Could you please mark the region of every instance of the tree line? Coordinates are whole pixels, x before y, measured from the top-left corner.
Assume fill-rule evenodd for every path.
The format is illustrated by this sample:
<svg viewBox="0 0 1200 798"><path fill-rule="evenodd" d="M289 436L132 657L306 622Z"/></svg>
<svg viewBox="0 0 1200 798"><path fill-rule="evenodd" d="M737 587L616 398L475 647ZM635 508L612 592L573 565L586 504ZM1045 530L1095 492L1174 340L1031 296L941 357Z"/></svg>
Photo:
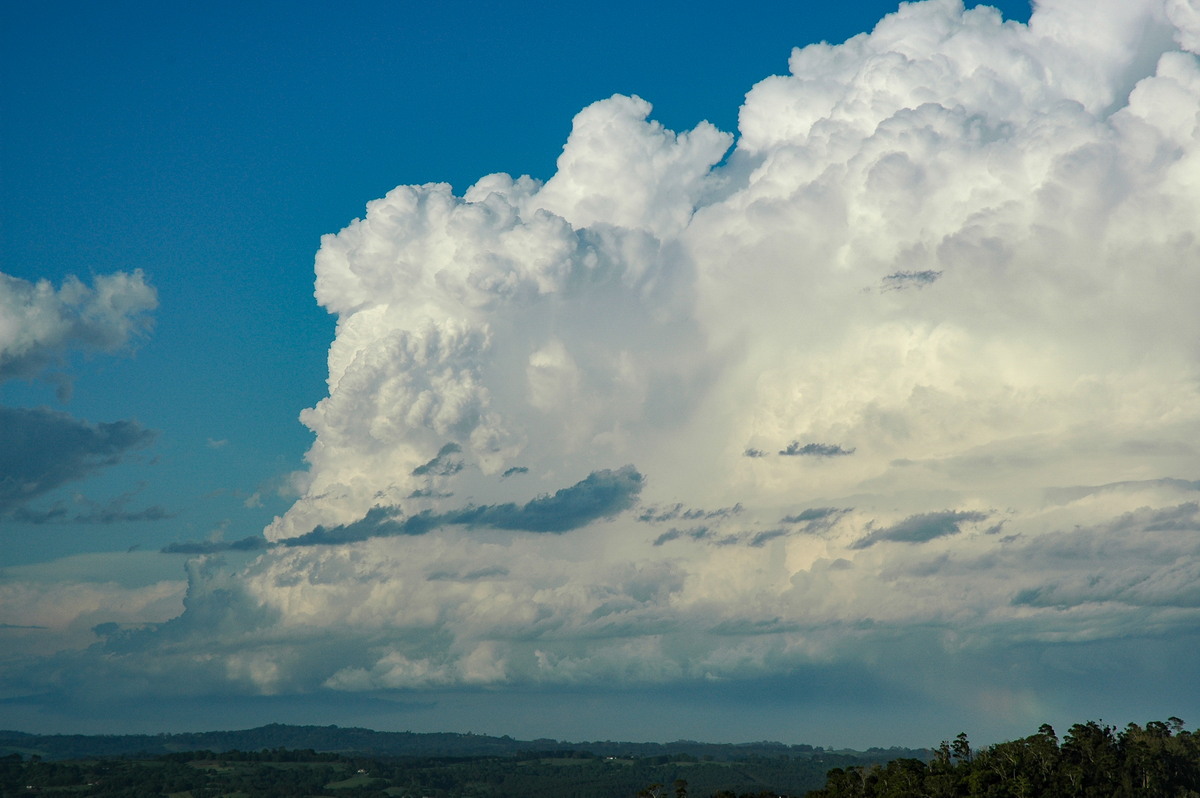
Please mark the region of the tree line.
<svg viewBox="0 0 1200 798"><path fill-rule="evenodd" d="M1043 725L1031 736L973 750L965 734L941 743L929 761L901 757L884 765L835 768L828 773L826 786L809 794L808 798L1035 798L1200 798L1200 732L1186 730L1181 719L1172 717L1165 721L1150 721L1144 727L1132 722L1123 730L1094 721L1072 725L1060 741L1051 725Z"/></svg>

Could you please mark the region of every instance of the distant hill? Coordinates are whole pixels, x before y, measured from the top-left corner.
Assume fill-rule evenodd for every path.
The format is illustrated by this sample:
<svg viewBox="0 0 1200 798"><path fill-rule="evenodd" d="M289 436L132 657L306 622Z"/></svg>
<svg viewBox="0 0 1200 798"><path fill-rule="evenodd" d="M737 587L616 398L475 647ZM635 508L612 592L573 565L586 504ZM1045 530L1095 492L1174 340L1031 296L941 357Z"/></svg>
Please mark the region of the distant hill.
<svg viewBox="0 0 1200 798"><path fill-rule="evenodd" d="M187 751L260 751L264 749L309 750L368 756L440 757L512 757L533 751L558 752L589 752L598 756L649 758L685 755L715 761L737 761L755 757L805 757L824 758L834 753L880 762L902 757L929 760L931 751L899 748L831 752L818 747L768 742L717 744L683 740L669 743L644 743L607 741L567 742L552 739L518 740L505 736L446 733L382 732L361 728L272 724L245 730L146 735L38 735L15 731L0 731L0 756L15 753L38 756L48 760L166 754Z"/></svg>

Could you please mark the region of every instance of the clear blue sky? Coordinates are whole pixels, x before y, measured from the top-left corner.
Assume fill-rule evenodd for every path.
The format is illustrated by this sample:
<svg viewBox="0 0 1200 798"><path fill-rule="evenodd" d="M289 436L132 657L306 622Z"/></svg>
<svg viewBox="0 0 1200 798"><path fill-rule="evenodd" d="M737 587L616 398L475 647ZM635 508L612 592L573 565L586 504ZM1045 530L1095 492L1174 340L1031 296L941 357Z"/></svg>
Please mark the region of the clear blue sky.
<svg viewBox="0 0 1200 798"><path fill-rule="evenodd" d="M561 737L761 739L844 745L932 744L965 728L982 738L1031 733L1043 720L1141 720L1199 708L1181 696L1200 629L1194 587L1200 456L1188 438L1200 428L1187 297L1195 297L1192 177L1198 157L1180 109L1194 100L1197 32L1154 0L1057 3L1032 30L1027 2L998 3L1005 21L936 0L902 8L891 2L698 4L426 3L4 3L0 15L0 315L0 506L0 649L0 727L53 731L225 729L275 721ZM330 239L396 186L449 182L456 197L493 172L551 181L541 188L494 181L467 206L438 188L392 194L360 225ZM153 306L101 313L99 296L115 273L141 274L114 295ZM91 296L73 311L31 291L43 279L66 298L75 275ZM67 333L38 332L61 312Z"/></svg>

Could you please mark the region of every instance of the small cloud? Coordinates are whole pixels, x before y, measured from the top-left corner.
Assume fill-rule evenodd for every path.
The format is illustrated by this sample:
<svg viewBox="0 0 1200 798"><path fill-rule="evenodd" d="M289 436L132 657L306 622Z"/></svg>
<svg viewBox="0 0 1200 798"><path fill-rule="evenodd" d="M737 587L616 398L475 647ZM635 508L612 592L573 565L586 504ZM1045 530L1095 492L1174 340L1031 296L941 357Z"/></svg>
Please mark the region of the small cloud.
<svg viewBox="0 0 1200 798"><path fill-rule="evenodd" d="M452 442L444 445L433 459L411 471L412 476L451 476L461 471L464 467L464 463L461 457L454 457L454 455L460 454L462 450L458 444Z"/></svg>
<svg viewBox="0 0 1200 798"><path fill-rule="evenodd" d="M703 526L698 526L687 529L672 528L657 537L653 544L655 546L660 546L666 543L677 539L686 537L697 541L704 540L712 537L712 531L709 527Z"/></svg>
<svg viewBox="0 0 1200 798"><path fill-rule="evenodd" d="M786 516L780 519L779 524L798 524L803 525L803 532L810 534L817 533L831 528L847 513L853 508L820 507L807 509L797 514Z"/></svg>
<svg viewBox="0 0 1200 798"><path fill-rule="evenodd" d="M882 278L882 291L889 291L902 290L910 288L920 289L937 281L942 276L942 271L926 270L920 271L899 271Z"/></svg>
<svg viewBox="0 0 1200 798"><path fill-rule="evenodd" d="M766 452L760 449L749 447L743 451L743 456L751 458L761 458L766 457Z"/></svg>
<svg viewBox="0 0 1200 798"><path fill-rule="evenodd" d="M848 511L847 509L831 507L808 508L797 514L786 516L780 520L780 523L791 524L804 523L827 518L832 515L838 515L843 514Z"/></svg>
<svg viewBox="0 0 1200 798"><path fill-rule="evenodd" d="M228 443L228 439L214 439L210 437L207 440L206 444L209 448L218 449L225 447Z"/></svg>
<svg viewBox="0 0 1200 798"><path fill-rule="evenodd" d="M441 492L426 488L428 489L417 489L412 491L406 498L413 499L438 499L449 498L453 496L453 492Z"/></svg>
<svg viewBox="0 0 1200 798"><path fill-rule="evenodd" d="M696 508L685 508L683 504L678 503L667 508L649 507L644 509L638 516L638 520L645 523L660 523L673 520L684 520L688 521L703 520L711 520L729 517L740 513L743 509L740 503L731 506L708 510Z"/></svg>
<svg viewBox="0 0 1200 798"><path fill-rule="evenodd" d="M963 523L984 521L989 517L988 513L969 511L942 511L911 516L892 526L876 531L851 545L855 549L863 549L882 541L921 543L941 537L957 534Z"/></svg>
<svg viewBox="0 0 1200 798"><path fill-rule="evenodd" d="M559 490L552 495L538 497L524 504L474 505L441 513L427 511L405 517L399 507L374 507L359 521L333 527L318 526L306 534L282 542L288 546L327 545L354 542L374 537L425 534L439 527L448 525L481 526L517 531L555 533L570 531L600 519L614 516L633 505L642 488L644 477L631 465L615 470L606 469L594 472L576 484Z"/></svg>
<svg viewBox="0 0 1200 798"><path fill-rule="evenodd" d="M188 541L169 544L161 549L161 553L170 554L210 554L228 551L252 551L269 548L273 545L258 534L237 540L228 542L220 540L200 541Z"/></svg>
<svg viewBox="0 0 1200 798"><path fill-rule="evenodd" d="M151 328L150 312L158 306L156 290L147 284L141 269L131 273L119 272L94 277L90 287L74 276L67 277L57 291L47 279L35 283L0 273L0 307L4 308L5 324L0 325L0 383L10 379L35 377L47 367L60 363L70 350L114 352L126 346ZM49 380L57 384L60 400L70 396L69 378L54 374Z"/></svg>
<svg viewBox="0 0 1200 798"><path fill-rule="evenodd" d="M501 478L504 479L514 476L526 474L529 472L529 468L522 466L514 466L507 469L501 474Z"/></svg>
<svg viewBox="0 0 1200 798"><path fill-rule="evenodd" d="M247 508L259 508L263 506L262 496L259 491L256 491L249 495L243 502L243 506Z"/></svg>
<svg viewBox="0 0 1200 798"><path fill-rule="evenodd" d="M144 428L134 421L120 421L95 425L46 408L0 408L0 428L7 444L0 456L0 474L6 484L20 482L20 492L26 496L43 492L64 482L84 476L101 467L118 462L129 451L149 445L158 434Z"/></svg>
<svg viewBox="0 0 1200 798"><path fill-rule="evenodd" d="M781 456L803 456L826 457L845 456L853 454L856 450L855 448L845 449L839 445L816 443L812 442L802 445L797 441L792 441L785 449L778 451Z"/></svg>
<svg viewBox="0 0 1200 798"><path fill-rule="evenodd" d="M749 542L750 547L761 547L771 540L788 535L787 529L774 529L756 533Z"/></svg>
<svg viewBox="0 0 1200 798"><path fill-rule="evenodd" d="M121 462L132 452L150 445L158 434L143 427L134 420L93 424L47 408L31 409L0 407L0 439L6 443L0 449L0 515L5 515L33 499L66 483L84 478L102 468Z"/></svg>
<svg viewBox="0 0 1200 798"><path fill-rule="evenodd" d="M110 504L91 513L76 516L73 521L79 523L91 523L104 524L121 522L166 520L174 517L174 513L169 512L156 504L138 511L126 511L122 508L114 507Z"/></svg>

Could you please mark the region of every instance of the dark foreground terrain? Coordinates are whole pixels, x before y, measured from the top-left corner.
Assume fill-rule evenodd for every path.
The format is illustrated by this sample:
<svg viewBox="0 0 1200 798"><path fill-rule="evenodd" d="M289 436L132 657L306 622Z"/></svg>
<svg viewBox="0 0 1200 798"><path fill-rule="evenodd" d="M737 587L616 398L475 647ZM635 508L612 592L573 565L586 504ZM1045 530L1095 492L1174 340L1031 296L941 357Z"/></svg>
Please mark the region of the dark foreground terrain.
<svg viewBox="0 0 1200 798"><path fill-rule="evenodd" d="M562 743L553 740L523 741L477 735L389 733L331 727L269 726L247 731L151 736L46 736L0 731L0 795L234 798L327 796L334 798L401 796L416 798L762 798L768 796L937 798L1067 796L1200 798L1200 732L1184 730L1182 721L1173 718L1121 730L1093 722L1074 725L1060 740L1048 725L1032 736L973 751L964 734L930 751L899 749L841 752L772 743L719 745L682 741L670 744Z"/></svg>

